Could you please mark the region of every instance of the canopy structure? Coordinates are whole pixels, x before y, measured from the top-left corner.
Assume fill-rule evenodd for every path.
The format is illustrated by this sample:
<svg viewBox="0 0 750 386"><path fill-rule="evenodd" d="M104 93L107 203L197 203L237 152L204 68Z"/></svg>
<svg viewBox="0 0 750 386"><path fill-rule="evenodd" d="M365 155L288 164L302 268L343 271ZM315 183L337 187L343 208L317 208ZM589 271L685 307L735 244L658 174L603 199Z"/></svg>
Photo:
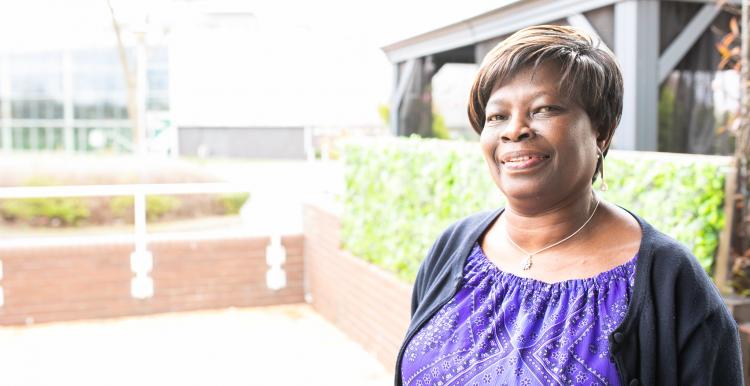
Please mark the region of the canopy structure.
<svg viewBox="0 0 750 386"><path fill-rule="evenodd" d="M391 127L397 135L417 134L430 136L432 121L431 79L445 63L478 63L492 47L517 30L535 24L556 24L580 27L595 35L616 54L620 62L625 82L624 108L622 119L614 140L614 147L621 149L654 151L658 150L715 153L715 138L705 133L714 134L717 124L713 114L705 114L706 108L714 112L715 98L713 92L704 90L716 80L719 57L714 46L723 36L721 30L727 31L731 15L713 0L666 1L654 0L525 0L511 3L483 14L390 44L382 48L394 66L395 80L391 110ZM664 84L672 82L665 98ZM699 109L704 113L699 116L690 114ZM699 74L711 73L707 78Z"/></svg>

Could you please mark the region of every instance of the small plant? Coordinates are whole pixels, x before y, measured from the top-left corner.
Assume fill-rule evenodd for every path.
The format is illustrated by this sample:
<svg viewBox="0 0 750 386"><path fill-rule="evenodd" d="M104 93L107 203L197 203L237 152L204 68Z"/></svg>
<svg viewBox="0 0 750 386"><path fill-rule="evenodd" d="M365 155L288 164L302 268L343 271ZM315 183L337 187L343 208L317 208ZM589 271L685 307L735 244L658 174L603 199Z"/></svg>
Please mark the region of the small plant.
<svg viewBox="0 0 750 386"><path fill-rule="evenodd" d="M172 196L154 195L150 195L146 197L146 212L148 221L158 220L168 213L177 209L181 206L181 202L179 198ZM133 212L134 200L133 196L118 196L111 199L109 207L113 214L117 217L127 221L131 221L133 217Z"/></svg>
<svg viewBox="0 0 750 386"><path fill-rule="evenodd" d="M60 226L74 226L85 220L90 216L90 212L83 199L79 198L53 198L36 198L3 200L0 204L0 214L6 221L21 222L25 222L34 225L41 225L57 227ZM58 185L54 179L46 177L37 177L27 180L25 186L49 186Z"/></svg>
<svg viewBox="0 0 750 386"><path fill-rule="evenodd" d="M224 194L219 197L219 201L224 209L224 214L232 215L239 214L240 210L245 203L250 197L249 193L233 193L229 194Z"/></svg>
<svg viewBox="0 0 750 386"><path fill-rule="evenodd" d="M31 198L27 199L4 200L0 206L0 212L3 218L10 221L21 221L29 223L33 225L46 225L55 227L60 226L74 226L78 224L89 217L90 212L83 201L78 198Z"/></svg>

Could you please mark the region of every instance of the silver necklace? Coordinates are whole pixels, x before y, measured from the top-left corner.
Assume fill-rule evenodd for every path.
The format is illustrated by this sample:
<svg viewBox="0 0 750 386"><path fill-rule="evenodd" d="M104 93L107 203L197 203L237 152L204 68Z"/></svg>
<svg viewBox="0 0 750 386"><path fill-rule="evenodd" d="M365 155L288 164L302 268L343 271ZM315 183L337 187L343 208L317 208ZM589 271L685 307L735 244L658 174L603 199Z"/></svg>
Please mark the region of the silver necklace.
<svg viewBox="0 0 750 386"><path fill-rule="evenodd" d="M591 221L595 214L597 210L600 203L600 200L597 199L594 209L591 214L588 218L576 231L564 238L552 244L538 250L532 253L527 251L514 242L511 237L507 229L507 224L506 226L505 233L508 240L512 245L527 256L524 260L521 266L521 270L529 270L532 266L532 260L533 256L556 246L568 240L573 237L586 227L587 224Z"/></svg>

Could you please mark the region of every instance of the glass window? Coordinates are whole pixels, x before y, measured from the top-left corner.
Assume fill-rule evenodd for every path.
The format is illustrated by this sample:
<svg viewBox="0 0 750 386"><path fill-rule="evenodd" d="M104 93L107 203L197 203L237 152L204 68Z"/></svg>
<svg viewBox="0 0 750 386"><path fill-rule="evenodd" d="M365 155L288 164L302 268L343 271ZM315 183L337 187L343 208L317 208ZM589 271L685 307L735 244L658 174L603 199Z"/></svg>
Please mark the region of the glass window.
<svg viewBox="0 0 750 386"><path fill-rule="evenodd" d="M121 115L122 110L127 110L127 89L123 71L118 52L115 48L108 49L94 49L77 51L72 54L73 62L73 89L74 119L127 119L127 114ZM132 63L132 50L128 50L128 54Z"/></svg>
<svg viewBox="0 0 750 386"><path fill-rule="evenodd" d="M147 103L147 109L153 111L169 111L169 97L168 93L163 92L161 93L150 93Z"/></svg>
<svg viewBox="0 0 750 386"><path fill-rule="evenodd" d="M15 99L11 101L11 117L18 119L63 119L63 105L61 100L51 99L43 99L39 100L31 99Z"/></svg>
<svg viewBox="0 0 750 386"><path fill-rule="evenodd" d="M53 53L39 53L11 55L9 58L9 74L11 86L11 95L14 97L25 98L62 98L62 55L59 51Z"/></svg>
<svg viewBox="0 0 750 386"><path fill-rule="evenodd" d="M167 91L169 87L169 83L168 74L166 70L160 69L149 69L147 73L148 83L148 87L150 92L155 91Z"/></svg>

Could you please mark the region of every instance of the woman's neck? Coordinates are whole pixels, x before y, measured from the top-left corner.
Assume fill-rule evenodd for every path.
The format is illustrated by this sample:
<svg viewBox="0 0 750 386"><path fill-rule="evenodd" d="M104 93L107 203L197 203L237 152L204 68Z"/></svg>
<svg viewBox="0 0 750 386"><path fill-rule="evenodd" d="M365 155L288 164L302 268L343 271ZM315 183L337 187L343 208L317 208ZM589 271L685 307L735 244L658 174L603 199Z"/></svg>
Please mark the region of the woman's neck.
<svg viewBox="0 0 750 386"><path fill-rule="evenodd" d="M592 214L598 200L589 187L585 193L573 195L551 206L541 207L518 202L514 203L510 199L502 217L507 235L517 244L527 251L532 252L541 249L570 235L580 228Z"/></svg>

